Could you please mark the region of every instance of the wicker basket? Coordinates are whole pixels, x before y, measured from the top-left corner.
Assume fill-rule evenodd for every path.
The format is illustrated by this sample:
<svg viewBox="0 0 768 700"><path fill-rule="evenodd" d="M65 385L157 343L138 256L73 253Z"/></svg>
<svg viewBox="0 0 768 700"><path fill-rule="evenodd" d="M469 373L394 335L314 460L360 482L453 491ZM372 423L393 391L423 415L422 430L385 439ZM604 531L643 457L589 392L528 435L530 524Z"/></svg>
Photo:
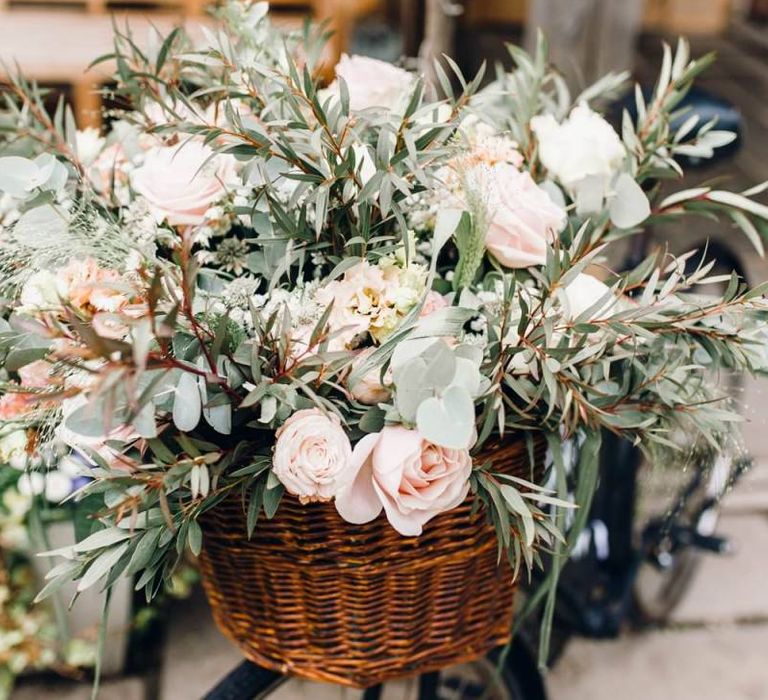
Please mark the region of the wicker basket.
<svg viewBox="0 0 768 700"><path fill-rule="evenodd" d="M238 645L247 658L263 666L301 677L363 688L396 678L435 670L476 658L508 640L513 609L514 586L508 564L497 565L496 535L482 512L471 513L471 499L430 521L419 538L401 537L382 515L370 524L352 525L341 520L332 504L301 505L296 498L285 496L274 520L260 520L251 541L247 539L243 503L238 497L224 502L211 511L203 525L205 534L201 561L204 586L220 630ZM524 438L509 438L480 458L494 461L494 469L530 478L532 466ZM543 464L544 444L536 442L534 464Z"/></svg>

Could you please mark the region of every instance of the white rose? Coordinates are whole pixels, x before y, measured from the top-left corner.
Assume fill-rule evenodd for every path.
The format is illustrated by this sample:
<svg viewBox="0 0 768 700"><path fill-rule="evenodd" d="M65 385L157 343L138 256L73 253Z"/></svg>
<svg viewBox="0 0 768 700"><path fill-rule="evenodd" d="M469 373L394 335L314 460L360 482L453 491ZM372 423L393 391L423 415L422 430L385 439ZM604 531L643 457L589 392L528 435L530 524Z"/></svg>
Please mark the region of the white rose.
<svg viewBox="0 0 768 700"><path fill-rule="evenodd" d="M313 408L297 411L277 430L273 458L273 471L289 493L298 497L302 503L332 500L349 479L349 471L352 451L350 442L337 416Z"/></svg>
<svg viewBox="0 0 768 700"><path fill-rule="evenodd" d="M226 194L226 185L233 175L233 166L230 157L215 155L211 148L198 141L191 141L178 146L152 148L147 152L143 165L131 173L131 183L135 191L146 199L150 210L158 222L165 221L173 226L198 225L202 223L209 208Z"/></svg>
<svg viewBox="0 0 768 700"><path fill-rule="evenodd" d="M393 112L403 111L406 105L415 81L414 75L387 62L363 56L350 56L343 54L335 68L336 76L344 80L348 89L350 111L358 111L373 107L385 108ZM339 81L335 81L327 88L330 93L339 94Z"/></svg>
<svg viewBox="0 0 768 700"><path fill-rule="evenodd" d="M609 123L585 104L580 104L573 109L568 117L559 125L551 114L536 116L531 121L531 127L537 138L539 159L551 174L576 198L581 213L598 210L612 180L621 168L627 151L618 135Z"/></svg>
<svg viewBox="0 0 768 700"><path fill-rule="evenodd" d="M606 297L611 290L606 284L589 274L580 273L564 288L559 291L560 302L564 313L572 321L585 312L602 298ZM594 311L588 320L600 320L616 312L615 308L618 299L609 296L601 307Z"/></svg>

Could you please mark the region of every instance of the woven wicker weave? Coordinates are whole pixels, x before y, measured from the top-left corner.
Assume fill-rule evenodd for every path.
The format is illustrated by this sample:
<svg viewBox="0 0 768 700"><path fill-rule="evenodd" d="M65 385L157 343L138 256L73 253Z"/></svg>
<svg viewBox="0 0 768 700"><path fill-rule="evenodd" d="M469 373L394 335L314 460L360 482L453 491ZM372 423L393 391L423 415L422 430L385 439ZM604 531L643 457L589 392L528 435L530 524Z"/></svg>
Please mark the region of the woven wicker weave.
<svg viewBox="0 0 768 700"><path fill-rule="evenodd" d="M508 639L512 615L514 589L508 564L497 565L497 537L481 511L471 514L471 499L430 521L418 539L400 536L382 516L365 525L352 525L341 520L332 504L301 505L294 497L285 496L273 520L260 520L251 541L247 539L243 504L239 498L223 502L210 513L203 524L205 535L201 560L204 585L219 629L238 645L247 658L263 666L305 678L361 687L400 677L426 672L477 658ZM480 458L493 460L495 470L530 478L531 464L524 439L509 439ZM543 444L536 442L536 464L543 464Z"/></svg>

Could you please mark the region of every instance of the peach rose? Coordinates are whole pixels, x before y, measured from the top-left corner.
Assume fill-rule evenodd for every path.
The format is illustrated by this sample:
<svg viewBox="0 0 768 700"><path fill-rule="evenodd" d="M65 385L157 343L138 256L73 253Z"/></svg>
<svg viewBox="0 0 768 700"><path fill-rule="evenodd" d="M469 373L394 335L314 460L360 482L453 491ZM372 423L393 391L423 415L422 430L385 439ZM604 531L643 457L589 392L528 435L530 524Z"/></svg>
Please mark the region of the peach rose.
<svg viewBox="0 0 768 700"><path fill-rule="evenodd" d="M82 260L72 260L64 267L57 271L57 289L61 298L67 301L78 309L92 313L96 311L107 311L114 312L125 306L130 301L130 293L126 288L118 272L100 267L98 262L92 258L86 258Z"/></svg>
<svg viewBox="0 0 768 700"><path fill-rule="evenodd" d="M425 441L417 431L400 426L387 426L379 433L367 435L357 443L353 452L350 471L354 476L336 497L336 508L342 518L348 522L359 524L372 521L384 510L391 525L404 536L416 536L421 534L424 524L437 515L458 506L467 496L472 465L472 460L467 450L447 449Z"/></svg>
<svg viewBox="0 0 768 700"><path fill-rule="evenodd" d="M538 187L528 172L519 170L507 163L498 163L493 166L474 166L467 174L468 185L486 199L488 226L485 243L488 251L505 267L520 268L544 264L549 243L565 224L566 218L565 212L551 200L545 191Z"/></svg>
<svg viewBox="0 0 768 700"><path fill-rule="evenodd" d="M38 360L19 369L19 375L21 382L19 391L8 392L0 398L0 419L9 421L22 418L36 410L51 405L51 401L44 401L39 393L24 391L24 388L35 389L44 389L56 381L50 376L51 364L43 360Z"/></svg>
<svg viewBox="0 0 768 700"><path fill-rule="evenodd" d="M173 226L197 225L203 222L206 211L226 194L225 184L232 174L231 160L225 156L217 156L209 146L197 141L191 141L178 146L160 146L147 151L143 165L131 173L131 183L135 191L146 199L150 209L158 222L164 221Z"/></svg>
<svg viewBox="0 0 768 700"><path fill-rule="evenodd" d="M298 497L302 503L317 501L330 501L335 497L341 485L347 481L352 451L349 440L337 416L325 413L316 408L297 411L277 430L273 458L273 471L289 493Z"/></svg>
<svg viewBox="0 0 768 700"><path fill-rule="evenodd" d="M20 392L10 392L0 397L0 421L12 421L20 419L32 411L36 405L36 396L32 394Z"/></svg>

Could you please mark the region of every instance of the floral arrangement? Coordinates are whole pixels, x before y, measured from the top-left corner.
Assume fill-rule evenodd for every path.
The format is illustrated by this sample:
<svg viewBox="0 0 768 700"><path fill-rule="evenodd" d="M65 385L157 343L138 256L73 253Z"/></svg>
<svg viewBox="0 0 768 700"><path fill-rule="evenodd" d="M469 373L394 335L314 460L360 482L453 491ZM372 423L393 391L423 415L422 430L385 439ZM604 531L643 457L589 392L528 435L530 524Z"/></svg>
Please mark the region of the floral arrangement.
<svg viewBox="0 0 768 700"><path fill-rule="evenodd" d="M583 522L596 477L595 463L602 430L622 433L645 449L673 446L677 429L717 445L736 416L721 400L713 373L720 369L759 371L765 367L765 285L749 290L734 275L722 296L703 295L712 264L657 251L633 270L611 271L606 259L613 245L662 219L726 215L762 253L768 208L756 200L767 185L737 194L707 186L676 192L661 184L681 176L678 155L707 155L734 137L692 117L673 131L676 106L709 58L690 60L686 43L665 51L662 73L650 102L637 90L637 118L625 114L618 134L598 109L626 84L626 75L610 75L573 99L547 58L543 39L535 56L511 49L517 67L479 91L483 75L467 81L450 59L434 68L440 85L429 87L418 75L363 57L343 57L330 84L321 82L321 34L281 32L270 24L266 3L230 2L218 11L221 26L197 47L179 29L142 51L128 33L117 32L114 55L117 109L108 132L78 131L65 105L49 116L35 87L18 78L6 94L13 125L6 138L37 142L41 155L0 159L1 223L0 281L6 302L0 337L5 375L0 410L4 434L15 441L12 458L33 483L53 483L37 455L56 448L86 481L73 498L97 498L90 536L64 551L41 596L74 579L80 590L132 574L152 598L188 550L201 552L204 514L227 497L242 496L250 532L277 512L286 493L304 503L331 502L348 523L365 523L382 514L404 536L419 536L429 520L473 495L496 527L501 554L518 566L533 567L543 546L561 559ZM479 456L488 445L514 434L547 436L551 447L554 489L504 475ZM559 445L576 436L582 448L578 470L567 470ZM567 532L570 493L579 505Z"/></svg>

